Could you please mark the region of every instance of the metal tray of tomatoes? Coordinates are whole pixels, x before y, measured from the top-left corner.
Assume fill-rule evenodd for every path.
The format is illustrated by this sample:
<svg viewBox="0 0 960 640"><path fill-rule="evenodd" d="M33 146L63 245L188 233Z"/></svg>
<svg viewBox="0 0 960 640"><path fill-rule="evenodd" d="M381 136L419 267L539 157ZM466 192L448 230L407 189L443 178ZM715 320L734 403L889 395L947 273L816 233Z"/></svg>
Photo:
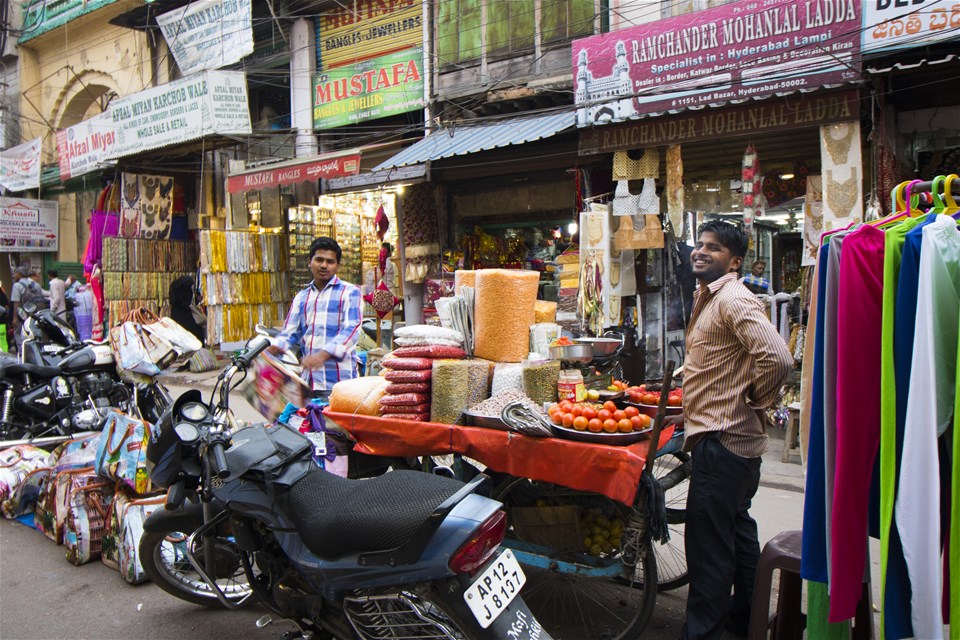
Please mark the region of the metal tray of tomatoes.
<svg viewBox="0 0 960 640"><path fill-rule="evenodd" d="M618 446L623 445L630 445L650 437L652 427L648 427L641 430L626 433L622 432L609 433L607 432L592 432L586 430L582 431L560 425L552 424L556 436L576 441Z"/></svg>

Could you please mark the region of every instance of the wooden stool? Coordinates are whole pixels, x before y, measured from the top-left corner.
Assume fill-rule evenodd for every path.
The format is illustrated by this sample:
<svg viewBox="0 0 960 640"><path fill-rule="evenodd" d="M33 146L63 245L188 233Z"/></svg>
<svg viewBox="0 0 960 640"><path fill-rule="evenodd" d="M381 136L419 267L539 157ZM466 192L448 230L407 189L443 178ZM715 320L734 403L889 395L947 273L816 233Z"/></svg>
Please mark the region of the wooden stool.
<svg viewBox="0 0 960 640"><path fill-rule="evenodd" d="M798 406L791 405L787 407L789 416L788 418L786 434L781 457L781 461L785 463L789 461L791 455L795 455L802 460L801 453L799 447L799 422L800 412Z"/></svg>

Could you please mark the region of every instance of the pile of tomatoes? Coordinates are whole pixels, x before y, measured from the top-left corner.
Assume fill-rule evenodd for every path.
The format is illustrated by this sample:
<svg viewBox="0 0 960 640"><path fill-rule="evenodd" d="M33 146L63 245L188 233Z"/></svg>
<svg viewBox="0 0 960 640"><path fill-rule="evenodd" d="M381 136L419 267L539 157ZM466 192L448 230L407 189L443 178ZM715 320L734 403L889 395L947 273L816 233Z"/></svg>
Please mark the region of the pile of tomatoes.
<svg viewBox="0 0 960 640"><path fill-rule="evenodd" d="M661 397L661 392L657 391L647 390L644 385L637 387L632 387L626 390L626 393L632 402L645 405L658 405ZM682 400L682 389L677 388L669 391L668 394L667 405L673 407L681 407L683 403Z"/></svg>
<svg viewBox="0 0 960 640"><path fill-rule="evenodd" d="M649 416L641 414L636 407L629 406L622 410L618 409L612 401L608 401L602 404L586 403L575 403L565 400L550 407L548 413L552 421L556 424L582 431L616 433L628 433L641 430L651 426L652 420Z"/></svg>

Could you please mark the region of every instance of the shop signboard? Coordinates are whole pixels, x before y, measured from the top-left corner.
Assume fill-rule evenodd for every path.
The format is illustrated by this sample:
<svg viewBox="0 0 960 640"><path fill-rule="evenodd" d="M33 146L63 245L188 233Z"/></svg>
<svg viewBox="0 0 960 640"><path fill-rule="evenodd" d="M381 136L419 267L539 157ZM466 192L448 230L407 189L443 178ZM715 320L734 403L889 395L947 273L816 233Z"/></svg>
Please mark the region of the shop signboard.
<svg viewBox="0 0 960 640"><path fill-rule="evenodd" d="M852 82L859 79L861 10L859 0L745 0L578 40L573 43L574 85L578 127L639 118L643 115L763 97L832 84Z"/></svg>
<svg viewBox="0 0 960 640"><path fill-rule="evenodd" d="M752 101L742 104L632 121L584 130L580 135L580 153L584 155L702 141L754 135L781 130L791 130L856 119L860 109L858 93L855 89L846 91L791 95L774 101Z"/></svg>
<svg viewBox="0 0 960 640"><path fill-rule="evenodd" d="M0 188L13 192L39 188L41 165L42 137L30 141L14 147L0 151Z"/></svg>
<svg viewBox="0 0 960 640"><path fill-rule="evenodd" d="M42 252L58 252L58 203L53 201L11 198L0 198L0 252L19 252L23 251Z"/></svg>
<svg viewBox="0 0 960 640"><path fill-rule="evenodd" d="M410 49L320 73L316 77L314 85L314 129L321 129L342 126L416 110L424 106L424 83L422 71L423 48L418 46Z"/></svg>
<svg viewBox="0 0 960 640"><path fill-rule="evenodd" d="M950 39L955 39L960 28L960 3L944 3L938 0L866 0L863 4L862 50L864 54L884 50L912 47L921 47Z"/></svg>
<svg viewBox="0 0 960 640"><path fill-rule="evenodd" d="M118 140L107 157L116 158L200 138L209 134L249 135L251 131L245 73L236 71L216 71L210 70L196 74L116 100L109 109Z"/></svg>
<svg viewBox="0 0 960 640"><path fill-rule="evenodd" d="M202 0L157 16L157 23L181 71L187 74L209 69L215 69L235 63L253 52L254 48L250 0Z"/></svg>
<svg viewBox="0 0 960 640"><path fill-rule="evenodd" d="M309 161L294 164L286 163L282 165L228 176L228 192L235 193L257 190L308 181L344 176L356 175L360 169L361 153L347 153L349 154L321 156Z"/></svg>
<svg viewBox="0 0 960 640"><path fill-rule="evenodd" d="M80 123L57 132L57 145L61 180L82 175L115 164L107 160L116 142L115 126L108 111Z"/></svg>
<svg viewBox="0 0 960 640"><path fill-rule="evenodd" d="M422 6L420 0L356 0L351 2L339 3L321 14L318 27L318 67L327 71L340 66L351 64L423 44Z"/></svg>

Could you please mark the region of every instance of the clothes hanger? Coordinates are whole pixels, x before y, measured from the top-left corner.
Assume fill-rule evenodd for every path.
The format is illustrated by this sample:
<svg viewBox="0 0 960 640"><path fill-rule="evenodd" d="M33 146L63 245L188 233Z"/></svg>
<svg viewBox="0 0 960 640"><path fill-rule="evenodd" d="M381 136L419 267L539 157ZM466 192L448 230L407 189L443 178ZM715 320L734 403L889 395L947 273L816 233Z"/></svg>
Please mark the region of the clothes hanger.
<svg viewBox="0 0 960 640"><path fill-rule="evenodd" d="M932 207L929 212L932 214L940 214L944 212L946 208L946 204L940 195L941 184L945 181L946 177L945 175L937 175L932 181L931 185Z"/></svg>
<svg viewBox="0 0 960 640"><path fill-rule="evenodd" d="M943 196L946 206L943 212L944 214L952 216L956 218L960 212L960 204L957 203L952 194L952 184L954 180L960 179L960 177L956 174L949 174L945 179Z"/></svg>
<svg viewBox="0 0 960 640"><path fill-rule="evenodd" d="M891 200L894 207L894 213L882 219L868 223L873 226L880 227L886 227L913 215L915 198L910 196L910 191L912 187L923 182L920 180L914 180L912 181L906 181L901 183L891 191ZM911 208L906 207L909 200L911 204ZM923 212L916 210L917 216Z"/></svg>

